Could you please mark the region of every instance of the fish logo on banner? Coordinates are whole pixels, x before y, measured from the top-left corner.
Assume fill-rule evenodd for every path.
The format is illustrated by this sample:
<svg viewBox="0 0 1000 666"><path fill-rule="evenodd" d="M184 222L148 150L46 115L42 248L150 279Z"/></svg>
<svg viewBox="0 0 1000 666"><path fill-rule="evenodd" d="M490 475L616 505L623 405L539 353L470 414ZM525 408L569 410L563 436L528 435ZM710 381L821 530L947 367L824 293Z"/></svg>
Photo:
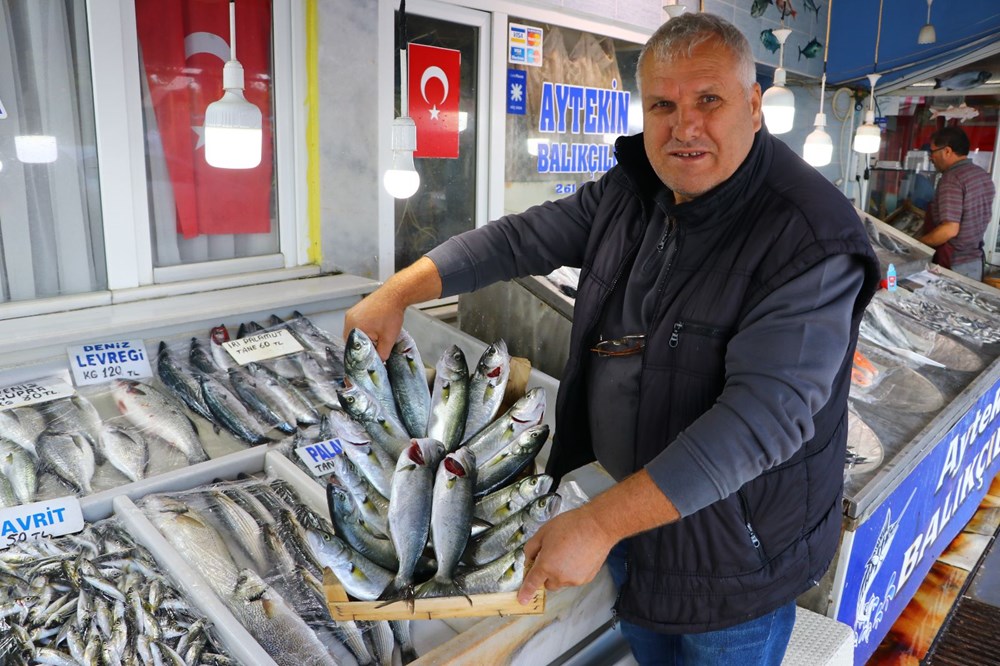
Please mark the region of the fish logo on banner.
<svg viewBox="0 0 1000 666"><path fill-rule="evenodd" d="M410 43L408 47L409 60L408 95L408 111L417 128L417 148L413 156L423 158L457 158L459 154L459 109L461 53L455 50Z"/></svg>
<svg viewBox="0 0 1000 666"><path fill-rule="evenodd" d="M230 58L228 3L181 0L165 3L146 0L136 3L136 23L148 96L147 105L151 103L177 210L177 230L186 238L209 234L270 233L272 175L272 119L270 93L271 0L241 0L236 13L236 30L239 36L236 55L244 69L246 99L262 110L263 145L261 163L253 169L218 169L207 164L204 154L204 126L206 106L222 97L222 72L224 63Z"/></svg>

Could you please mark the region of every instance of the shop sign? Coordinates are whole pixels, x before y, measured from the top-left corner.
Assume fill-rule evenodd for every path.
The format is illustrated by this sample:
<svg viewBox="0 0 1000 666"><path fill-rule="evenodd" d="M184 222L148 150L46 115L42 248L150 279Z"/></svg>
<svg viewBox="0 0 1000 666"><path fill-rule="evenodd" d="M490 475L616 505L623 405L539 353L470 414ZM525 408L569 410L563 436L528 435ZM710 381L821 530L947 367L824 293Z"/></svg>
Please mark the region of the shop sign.
<svg viewBox="0 0 1000 666"><path fill-rule="evenodd" d="M971 519L1000 469L1000 383L999 379L968 411L876 510L853 534L836 619L852 627L855 634L855 664L863 664L868 660L916 591L939 555Z"/></svg>
<svg viewBox="0 0 1000 666"><path fill-rule="evenodd" d="M61 380L55 378L41 381L32 381L4 387L0 387L0 409L5 409L47 402L73 396L75 392L73 387Z"/></svg>
<svg viewBox="0 0 1000 666"><path fill-rule="evenodd" d="M15 507L0 509L0 550L5 549L15 544L34 539L53 537L79 532L84 528L84 521L79 500L74 496L67 496L51 500L20 505Z"/></svg>
<svg viewBox="0 0 1000 666"><path fill-rule="evenodd" d="M312 474L316 477L324 476L334 472L333 459L343 453L343 443L338 438L302 446L295 449L297 455L309 468Z"/></svg>
<svg viewBox="0 0 1000 666"><path fill-rule="evenodd" d="M153 377L144 342L140 340L125 340L94 343L70 347L67 350L74 381L77 386L89 385L119 379L136 379Z"/></svg>
<svg viewBox="0 0 1000 666"><path fill-rule="evenodd" d="M532 66L543 66L543 29L515 23L509 23L508 50L508 62L514 64L520 64Z"/></svg>
<svg viewBox="0 0 1000 666"><path fill-rule="evenodd" d="M539 144L537 166L538 173L604 173L615 165L614 148L604 138L628 134L629 91L618 90L618 81L613 79L611 89L557 83L546 81L542 85L539 113L539 133L546 134L596 135L601 137L600 142L555 142Z"/></svg>
<svg viewBox="0 0 1000 666"><path fill-rule="evenodd" d="M301 351L303 347L299 341L286 329L282 328L234 340L223 342L222 346L238 364L243 365L253 362L257 362Z"/></svg>

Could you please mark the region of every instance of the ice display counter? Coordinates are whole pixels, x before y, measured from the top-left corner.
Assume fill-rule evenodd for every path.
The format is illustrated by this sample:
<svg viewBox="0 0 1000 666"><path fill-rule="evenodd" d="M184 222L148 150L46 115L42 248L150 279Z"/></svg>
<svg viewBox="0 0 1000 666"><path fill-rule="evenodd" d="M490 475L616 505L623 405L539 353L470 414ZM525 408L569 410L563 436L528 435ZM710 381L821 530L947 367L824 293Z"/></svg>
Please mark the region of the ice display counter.
<svg viewBox="0 0 1000 666"><path fill-rule="evenodd" d="M153 524L148 506L157 497L186 500L191 508L191 522L200 510L217 527L214 504L204 499L215 492L213 483L233 483L241 476L286 480L299 491L303 503L319 514L328 512L324 490L281 452L290 450L280 441L254 446L226 428L214 429L193 411L183 416L198 425L197 432L205 454L182 455L176 448L150 440L142 477L132 480L105 455L79 463L92 471L92 482L71 493L67 479L57 479L48 467L39 470L38 499L55 499L61 494L78 494L83 517L88 523L113 517L126 526L130 535L153 555L161 573L174 582L209 621L224 651L241 664L283 663L260 642L273 633L247 622L252 613L220 593L209 569L187 559L173 533ZM604 572L590 585L549 594L545 613L537 616L413 621L412 640L419 657L414 663L495 663L499 654L508 663L538 664L551 662L610 620L613 594L609 576ZM112 324L99 334L104 341L122 338L142 340L151 357L162 341L175 357L187 349L192 337L206 337L210 327L225 324L234 331L237 325L251 320L266 321L271 313L287 319L296 309L304 309L315 325L336 335L342 330L344 310L375 284L362 285L352 278L345 292L336 290L337 281L323 280L329 289L303 283L305 298L289 303L261 296L243 311L205 312L185 322L180 314L166 314L162 328L140 316L126 316L120 330ZM52 383L74 384L65 347L94 342L62 331L47 345L15 350L0 359L0 386L31 383L40 378ZM122 407L132 397L118 394L112 386L127 386L123 383L111 385L80 386L72 398L62 398L59 418L79 420L91 414L99 425L124 426L127 419ZM407 311L404 326L417 342L425 359L435 359L452 345L459 345L471 359L478 358L486 344L418 311ZM538 370L531 370L526 385L550 391L553 404L558 382ZM245 598L250 609L257 600L272 598L272 579ZM161 377L136 379L141 390L144 384L168 394ZM340 649L336 663L353 664L350 650ZM240 569L239 584L250 585L257 579ZM319 649L315 662L299 660L295 663L326 663L327 655ZM10 649L27 656L26 646L12 645ZM547 447L539 454L538 465L544 465ZM544 414L544 421L552 426L551 408ZM79 450L69 438L66 444L69 451ZM59 430L73 431L67 420ZM287 589L301 591L309 586L297 585ZM291 623L288 630L294 634L299 624ZM234 553L238 565L247 564ZM402 657L397 648L395 663Z"/></svg>

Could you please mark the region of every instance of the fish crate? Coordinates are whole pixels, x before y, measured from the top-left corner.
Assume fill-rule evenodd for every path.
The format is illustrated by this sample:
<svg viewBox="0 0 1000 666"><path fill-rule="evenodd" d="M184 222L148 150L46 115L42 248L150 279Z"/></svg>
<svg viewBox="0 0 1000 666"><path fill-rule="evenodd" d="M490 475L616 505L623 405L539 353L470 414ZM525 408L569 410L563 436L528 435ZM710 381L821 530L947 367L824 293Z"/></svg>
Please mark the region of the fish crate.
<svg viewBox="0 0 1000 666"><path fill-rule="evenodd" d="M425 620L445 618L459 618L522 615L536 615L545 613L545 590L538 590L528 604L523 605L518 602L516 592L416 599L411 607L404 601L387 602L377 601L351 601L336 577L327 572L323 581L331 616L337 621L362 620Z"/></svg>

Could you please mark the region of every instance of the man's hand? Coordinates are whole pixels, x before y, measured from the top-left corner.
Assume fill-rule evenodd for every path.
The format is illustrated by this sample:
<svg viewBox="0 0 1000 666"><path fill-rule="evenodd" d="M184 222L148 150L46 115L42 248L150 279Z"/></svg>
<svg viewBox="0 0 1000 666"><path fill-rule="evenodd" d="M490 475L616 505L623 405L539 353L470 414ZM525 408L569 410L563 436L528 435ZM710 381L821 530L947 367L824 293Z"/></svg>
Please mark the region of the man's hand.
<svg viewBox="0 0 1000 666"><path fill-rule="evenodd" d="M564 587L584 585L594 579L616 541L608 537L586 506L556 516L544 525L539 530L524 546L526 560L531 563L518 594L518 600L522 605L529 603L537 590L542 587L548 590L556 590Z"/></svg>
<svg viewBox="0 0 1000 666"><path fill-rule="evenodd" d="M677 520L681 517L676 508L657 486L647 472L643 469L613 486L580 508L558 515L543 526L524 546L526 561L531 562L518 593L518 601L523 605L528 603L539 588L554 590L569 586L583 585L591 581L604 563L611 548L622 539Z"/></svg>
<svg viewBox="0 0 1000 666"><path fill-rule="evenodd" d="M407 268L394 275L380 287L346 312L343 336L346 341L351 330L358 327L371 339L383 361L387 359L402 327L404 309L409 306L440 297L442 288L441 277L434 263L426 257L422 257Z"/></svg>

